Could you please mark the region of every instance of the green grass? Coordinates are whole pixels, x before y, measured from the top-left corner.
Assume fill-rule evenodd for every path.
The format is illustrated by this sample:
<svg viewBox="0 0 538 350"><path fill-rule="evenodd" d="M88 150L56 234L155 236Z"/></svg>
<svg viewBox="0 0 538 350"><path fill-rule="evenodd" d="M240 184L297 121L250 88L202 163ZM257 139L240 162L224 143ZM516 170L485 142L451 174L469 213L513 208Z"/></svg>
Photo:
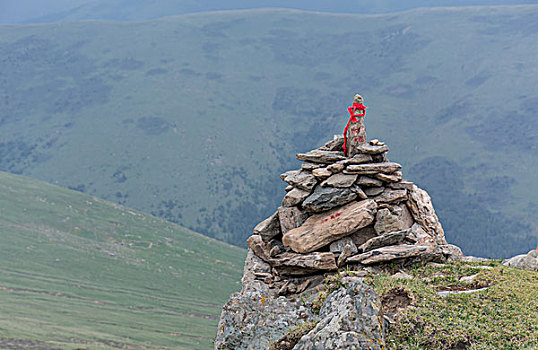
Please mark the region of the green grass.
<svg viewBox="0 0 538 350"><path fill-rule="evenodd" d="M482 349L538 349L538 273L502 266L499 261L491 261L485 264L459 262L442 265L432 265L419 267L407 272L413 275L414 279L395 279L386 274L377 275L369 281L381 296L394 288L404 288L410 295L413 300L410 306L400 311L399 321L390 330L387 341L388 349L448 349L463 348L475 350ZM485 287L489 289L467 294L453 294L443 297L437 291L474 289ZM461 282L460 277L478 274L472 282ZM479 269L478 265L489 265L492 269Z"/></svg>
<svg viewBox="0 0 538 350"><path fill-rule="evenodd" d="M238 290L246 251L205 237L158 218L83 194L22 177L0 172L0 315L0 339L20 339L46 342L50 347L94 349L129 347L139 349L210 349L216 333L216 326L222 305L231 293Z"/></svg>
<svg viewBox="0 0 538 350"><path fill-rule="evenodd" d="M361 93L370 107L366 121L369 137L381 139L391 146L390 159L403 163L404 176L429 190L450 242L460 245L466 254L500 258L525 252L536 245L537 182L533 175L538 171L537 140L538 81L535 69L538 6L516 6L421 9L395 14L373 15L340 15L278 10L242 11L188 15L157 20L126 23L95 21L41 25L0 25L0 170L18 173L74 189L166 218L193 230L242 246L255 224L273 213L284 193L278 173L298 167L293 154L314 148L341 131L347 122L346 109L356 91Z"/></svg>

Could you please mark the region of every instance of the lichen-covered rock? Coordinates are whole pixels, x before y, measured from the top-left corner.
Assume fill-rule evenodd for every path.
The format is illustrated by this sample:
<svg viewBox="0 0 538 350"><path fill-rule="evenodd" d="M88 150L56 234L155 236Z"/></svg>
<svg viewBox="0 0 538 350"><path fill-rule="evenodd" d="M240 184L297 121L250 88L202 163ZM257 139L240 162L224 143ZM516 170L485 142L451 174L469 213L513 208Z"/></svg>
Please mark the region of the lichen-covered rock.
<svg viewBox="0 0 538 350"><path fill-rule="evenodd" d="M264 282L255 279L254 271L269 269L268 265L249 251L245 265L245 272L242 282L243 287L241 292L233 294L223 308L219 322L214 350L251 350L268 349L270 343L280 338L296 325L304 322L313 320L314 316L309 309L305 307L298 301L293 301L284 297L276 297Z"/></svg>
<svg viewBox="0 0 538 350"><path fill-rule="evenodd" d="M386 208L379 209L376 215L376 219L374 227L377 233L381 235L381 234L398 231L404 230L410 228L413 224L413 219L406 206L402 205L400 206L395 206L390 209Z"/></svg>
<svg viewBox="0 0 538 350"><path fill-rule="evenodd" d="M307 191L311 191L317 183L318 181L311 172L305 171L299 171L295 170L293 171L289 171L281 175L282 180L293 186L301 189Z"/></svg>
<svg viewBox="0 0 538 350"><path fill-rule="evenodd" d="M447 243L445 239L444 231L434 210L430 197L427 192L414 185L412 190L408 191L408 198L407 205L415 221L420 224L425 231L440 245L446 245Z"/></svg>
<svg viewBox="0 0 538 350"><path fill-rule="evenodd" d="M322 308L319 316L320 320L314 329L300 339L292 350L359 349L378 350L385 349L383 326L383 317L380 299L372 289L358 279L347 288L341 288L329 295Z"/></svg>
<svg viewBox="0 0 538 350"><path fill-rule="evenodd" d="M358 201L322 214L316 214L310 217L299 227L284 233L282 241L284 245L299 253L308 253L327 245L338 239L351 234L366 226L370 225L373 221L377 210L377 204L372 200Z"/></svg>
<svg viewBox="0 0 538 350"><path fill-rule="evenodd" d="M303 201L302 207L309 212L316 213L329 210L336 207L349 203L357 198L357 194L349 189L347 188L343 188L325 187L317 186L313 193Z"/></svg>

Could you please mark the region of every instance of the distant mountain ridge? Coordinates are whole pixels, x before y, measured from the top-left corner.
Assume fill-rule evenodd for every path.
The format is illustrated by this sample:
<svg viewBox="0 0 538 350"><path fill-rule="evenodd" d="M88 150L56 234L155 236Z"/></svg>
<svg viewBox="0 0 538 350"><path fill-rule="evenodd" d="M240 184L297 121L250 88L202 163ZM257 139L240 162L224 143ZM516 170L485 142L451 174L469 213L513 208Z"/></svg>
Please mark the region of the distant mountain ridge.
<svg viewBox="0 0 538 350"><path fill-rule="evenodd" d="M526 252L536 244L536 188L538 111L537 77L533 72L538 51L537 5L482 8L420 9L403 13L371 16L319 14L285 10L262 10L192 15L137 23L90 22L0 27L0 136L0 169L29 176L68 187L152 213L213 237L243 246L255 223L268 216L279 202L284 184L270 175L297 167L296 159L286 156L311 149L340 132L345 127L349 94L361 91L369 107L366 119L368 137L389 141L395 150L390 157L410 170L404 176L430 193L449 242L459 245L467 255L504 257Z"/></svg>
<svg viewBox="0 0 538 350"><path fill-rule="evenodd" d="M341 0L337 2L324 0L229 0L225 2L213 0L161 0L157 2L150 0L50 0L45 3L37 0L4 0L0 5L0 23L45 23L84 20L104 20L127 21L145 20L191 13L244 9L281 8L323 12L360 14L387 13L413 9L421 7L477 6L536 4L531 0L413 0L409 1L389 0Z"/></svg>

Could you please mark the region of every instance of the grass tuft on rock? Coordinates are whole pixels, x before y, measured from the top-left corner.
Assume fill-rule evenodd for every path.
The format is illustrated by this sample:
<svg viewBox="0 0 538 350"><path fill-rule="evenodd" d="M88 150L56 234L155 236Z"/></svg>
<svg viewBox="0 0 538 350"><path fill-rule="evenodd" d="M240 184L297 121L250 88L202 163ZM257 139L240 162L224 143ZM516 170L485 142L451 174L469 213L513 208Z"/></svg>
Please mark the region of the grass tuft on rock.
<svg viewBox="0 0 538 350"><path fill-rule="evenodd" d="M387 315L395 321L390 327L387 337L387 349L415 349L538 349L538 273L502 266L498 260L484 263L455 262L444 264L431 264L414 268L406 272L413 275L412 279L395 278L386 273L370 277L368 281L379 295L383 296L394 290L405 290L412 300L409 306L400 309L393 315ZM468 293L453 293L443 296L437 293L443 291L460 292L481 289Z"/></svg>

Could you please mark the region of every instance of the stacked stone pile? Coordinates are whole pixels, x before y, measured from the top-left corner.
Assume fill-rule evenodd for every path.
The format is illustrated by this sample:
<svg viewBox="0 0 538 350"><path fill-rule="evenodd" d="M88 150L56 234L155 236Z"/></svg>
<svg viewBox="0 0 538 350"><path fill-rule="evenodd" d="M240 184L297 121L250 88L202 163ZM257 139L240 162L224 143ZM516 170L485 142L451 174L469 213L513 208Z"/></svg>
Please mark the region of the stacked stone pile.
<svg viewBox="0 0 538 350"><path fill-rule="evenodd" d="M388 146L376 139L361 145L358 154L347 158L342 151L343 137L336 138L319 148L306 153L297 154L297 159L303 161L301 169L286 172L280 176L288 185L282 204L272 216L263 221L254 228L254 234L247 241L249 248L272 267L271 275L264 276L269 280L277 276L299 276L333 271L345 265L360 268L364 266L396 262L406 264L410 263L456 259L462 255L460 249L446 243L443 229L436 215L428 194L412 183L402 179L401 165L387 159Z"/></svg>
<svg viewBox="0 0 538 350"><path fill-rule="evenodd" d="M274 214L256 226L253 234L247 241L249 249L245 265L241 292L233 294L224 307L219 323L215 349L251 350L264 349L290 349L299 350L355 348L377 350L384 349L384 316L379 297L362 280L367 274L381 270L388 264L409 264L419 262L454 260L462 258L461 249L446 243L443 230L427 193L402 178L401 165L388 161L388 146L376 140L353 146L353 156L347 158L342 151L343 137L337 137L321 147L296 157L303 162L301 169L286 172L280 176L288 185L281 205ZM329 294L323 281L340 268L345 268L345 277L341 278L342 287ZM312 310L315 300L325 300L318 314ZM303 328L300 338L292 342L289 336Z"/></svg>

